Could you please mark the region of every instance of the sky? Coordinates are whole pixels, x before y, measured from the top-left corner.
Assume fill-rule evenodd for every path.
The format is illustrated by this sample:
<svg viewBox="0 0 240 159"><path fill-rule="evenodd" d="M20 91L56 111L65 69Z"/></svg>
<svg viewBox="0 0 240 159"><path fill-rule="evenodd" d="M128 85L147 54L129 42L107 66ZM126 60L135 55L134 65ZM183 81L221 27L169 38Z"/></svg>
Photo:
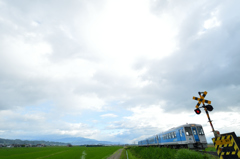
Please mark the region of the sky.
<svg viewBox="0 0 240 159"><path fill-rule="evenodd" d="M112 141L130 144L180 125L188 123L196 123L202 125L209 143L213 135L204 110L198 116L194 111L197 101L193 100L193 96L199 97L198 92L208 91L205 99L210 100L214 109L210 113L214 128L222 133L233 132L240 136L240 13L239 9L240 1L236 0L229 1L185 0L178 1L167 0L40 0L0 0L0 138L13 139L46 139L50 136L57 138L74 137L81 137L105 141Z"/></svg>

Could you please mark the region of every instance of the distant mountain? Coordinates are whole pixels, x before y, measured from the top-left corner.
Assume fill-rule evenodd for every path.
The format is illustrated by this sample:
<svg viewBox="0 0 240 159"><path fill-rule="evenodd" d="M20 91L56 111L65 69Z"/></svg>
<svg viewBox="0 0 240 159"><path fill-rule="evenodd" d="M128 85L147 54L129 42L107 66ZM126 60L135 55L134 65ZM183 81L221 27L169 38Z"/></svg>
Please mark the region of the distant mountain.
<svg viewBox="0 0 240 159"><path fill-rule="evenodd" d="M116 145L121 143L116 142L104 141L100 141L92 139L85 138L81 137L68 137L70 138L55 139L56 142L71 143L73 145L93 145L102 144L107 145L105 144L110 145Z"/></svg>
<svg viewBox="0 0 240 159"><path fill-rule="evenodd" d="M73 145L88 145L92 144L94 145L99 144L116 145L121 144L123 143L116 142L104 141L100 141L92 139L80 137L75 137L60 135L43 135L45 136L40 136L32 138L35 140L41 140L50 141L66 143L71 143Z"/></svg>
<svg viewBox="0 0 240 159"><path fill-rule="evenodd" d="M4 139L0 138L0 144L5 145L18 144L22 145L23 144L28 144L35 145L39 144L50 145L67 145L67 143L57 142L50 141L46 141L40 140L42 141L36 140L28 140L12 139Z"/></svg>
<svg viewBox="0 0 240 159"><path fill-rule="evenodd" d="M15 144L13 143L20 144L37 144L54 145L66 145L69 143L73 145L96 145L100 144L105 145L114 145L123 144L118 142L103 141L99 141L97 140L80 137L68 137L62 138L59 136L41 136L43 137L39 137L29 140L11 139L1 139L0 137L0 144Z"/></svg>

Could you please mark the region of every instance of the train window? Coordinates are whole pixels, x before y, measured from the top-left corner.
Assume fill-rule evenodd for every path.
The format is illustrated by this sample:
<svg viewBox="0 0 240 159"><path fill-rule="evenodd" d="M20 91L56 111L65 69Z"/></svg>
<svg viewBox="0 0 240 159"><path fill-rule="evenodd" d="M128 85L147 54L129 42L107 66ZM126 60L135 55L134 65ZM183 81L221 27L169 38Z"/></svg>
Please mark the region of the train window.
<svg viewBox="0 0 240 159"><path fill-rule="evenodd" d="M198 130L199 135L204 135L204 133L202 127L197 127L197 132Z"/></svg>
<svg viewBox="0 0 240 159"><path fill-rule="evenodd" d="M193 129L193 134L196 135L197 135L196 129Z"/></svg>
<svg viewBox="0 0 240 159"><path fill-rule="evenodd" d="M150 143L154 142L154 138L151 138L149 142L152 142Z"/></svg>
<svg viewBox="0 0 240 159"><path fill-rule="evenodd" d="M174 136L174 138L177 138L176 133L177 132L173 132Z"/></svg>
<svg viewBox="0 0 240 159"><path fill-rule="evenodd" d="M181 137L184 136L182 134L182 130L180 128L179 132Z"/></svg>
<svg viewBox="0 0 240 159"><path fill-rule="evenodd" d="M173 131L171 134L172 138L175 138L174 133Z"/></svg>
<svg viewBox="0 0 240 159"><path fill-rule="evenodd" d="M185 127L185 132L187 136L192 135L192 132L190 127Z"/></svg>

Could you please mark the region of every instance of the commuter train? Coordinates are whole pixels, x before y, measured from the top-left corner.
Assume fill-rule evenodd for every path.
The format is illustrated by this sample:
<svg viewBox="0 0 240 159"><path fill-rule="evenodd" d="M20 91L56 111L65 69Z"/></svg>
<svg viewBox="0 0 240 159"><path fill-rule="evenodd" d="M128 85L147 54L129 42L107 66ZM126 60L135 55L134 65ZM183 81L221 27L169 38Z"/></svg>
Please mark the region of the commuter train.
<svg viewBox="0 0 240 159"><path fill-rule="evenodd" d="M155 146L162 147L181 148L199 149L203 149L207 148L207 142L202 126L199 124L186 124L176 127L172 128L167 131L163 132L138 142L138 146Z"/></svg>

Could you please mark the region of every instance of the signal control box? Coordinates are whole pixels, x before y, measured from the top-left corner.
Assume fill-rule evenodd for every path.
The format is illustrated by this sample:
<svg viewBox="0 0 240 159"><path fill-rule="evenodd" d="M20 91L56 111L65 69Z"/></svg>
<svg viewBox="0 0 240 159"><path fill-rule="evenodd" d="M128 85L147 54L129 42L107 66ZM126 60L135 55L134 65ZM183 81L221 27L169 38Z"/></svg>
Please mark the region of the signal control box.
<svg viewBox="0 0 240 159"><path fill-rule="evenodd" d="M235 133L236 132L230 132L232 133L220 134L220 137L211 138L214 144L215 148L220 159L240 159L240 137L237 137Z"/></svg>

